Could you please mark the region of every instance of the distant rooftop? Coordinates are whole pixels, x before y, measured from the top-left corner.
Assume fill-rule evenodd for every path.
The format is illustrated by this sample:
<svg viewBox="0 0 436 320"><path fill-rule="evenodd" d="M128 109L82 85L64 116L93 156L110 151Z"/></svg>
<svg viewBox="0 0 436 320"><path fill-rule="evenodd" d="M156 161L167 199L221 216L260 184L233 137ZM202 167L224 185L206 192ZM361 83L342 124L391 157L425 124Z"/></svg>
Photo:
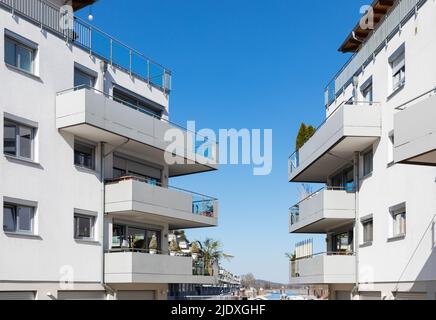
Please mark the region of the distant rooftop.
<svg viewBox="0 0 436 320"><path fill-rule="evenodd" d="M375 0L371 5L374 11L374 25L373 29L362 29L359 22L348 36L344 42L339 49L339 51L344 53L349 52L357 52L362 44L367 40L371 33L378 25L383 19L396 2L396 0Z"/></svg>

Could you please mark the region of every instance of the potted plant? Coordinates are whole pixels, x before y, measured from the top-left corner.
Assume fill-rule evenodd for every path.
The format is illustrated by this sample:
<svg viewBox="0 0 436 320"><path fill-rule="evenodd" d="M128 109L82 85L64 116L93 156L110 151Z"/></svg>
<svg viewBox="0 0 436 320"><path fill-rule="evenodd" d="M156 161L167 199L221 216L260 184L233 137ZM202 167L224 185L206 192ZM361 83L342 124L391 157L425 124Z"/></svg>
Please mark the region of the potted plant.
<svg viewBox="0 0 436 320"><path fill-rule="evenodd" d="M171 256L175 256L180 250L180 248L178 244L176 239L173 239L170 243L169 247L170 253Z"/></svg>
<svg viewBox="0 0 436 320"><path fill-rule="evenodd" d="M197 260L200 253L201 252L199 244L197 241L194 241L192 244L190 249L192 258L195 260Z"/></svg>
<svg viewBox="0 0 436 320"><path fill-rule="evenodd" d="M149 244L149 253L153 255L157 254L158 244L156 235L152 235L152 237Z"/></svg>

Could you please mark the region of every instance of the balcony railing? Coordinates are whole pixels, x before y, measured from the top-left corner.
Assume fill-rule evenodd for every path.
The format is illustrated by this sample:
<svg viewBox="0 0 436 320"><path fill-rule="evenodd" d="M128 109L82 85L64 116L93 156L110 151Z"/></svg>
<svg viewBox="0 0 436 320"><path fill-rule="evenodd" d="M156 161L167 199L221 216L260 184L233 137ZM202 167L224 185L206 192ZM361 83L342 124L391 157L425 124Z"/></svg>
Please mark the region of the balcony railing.
<svg viewBox="0 0 436 320"><path fill-rule="evenodd" d="M113 248L105 252L108 253L114 254L121 253L134 253L154 255L161 255L181 257L192 258L192 276L215 276L213 268L208 268L206 261L203 257L196 257L194 258L191 254L187 253L179 252L174 252L158 250L153 250L141 248L133 248L131 246L123 248ZM126 239L120 239L121 243ZM120 236L116 238L121 238Z"/></svg>
<svg viewBox="0 0 436 320"><path fill-rule="evenodd" d="M112 65L127 72L136 77L141 79L165 92L171 91L171 71L139 52L133 49L99 29L76 17L71 13L65 12L58 6L46 0L0 0L0 5L10 10L13 15L19 15L36 24L42 28L57 35L72 44L89 52L90 54L98 57Z"/></svg>
<svg viewBox="0 0 436 320"><path fill-rule="evenodd" d="M311 199L316 196L322 192L326 190L331 191L342 191L353 192L355 189L354 183L346 186L327 186L320 189L306 197L302 200L300 201L289 209L290 221L291 225L294 225L300 222L300 205L304 202Z"/></svg>
<svg viewBox="0 0 436 320"><path fill-rule="evenodd" d="M315 131L312 135L305 143L307 143L310 139L312 137L321 129L336 112L338 110L342 107L363 106L374 107L378 107L380 104L380 102L368 101L348 101L344 102L339 106L317 127ZM289 158L289 167L290 173L294 172L299 168L300 164L300 159L299 150L305 145L303 144L301 148L296 150Z"/></svg>
<svg viewBox="0 0 436 320"><path fill-rule="evenodd" d="M105 181L107 184L118 183L124 181L132 180L137 181L158 187L170 189L188 194L192 197L192 214L206 217L215 218L217 217L217 213L215 211L215 204L218 200L218 199L197 193L179 188L170 186L165 186L158 182L154 179L149 179L131 176L127 176L118 178Z"/></svg>
<svg viewBox="0 0 436 320"><path fill-rule="evenodd" d="M368 37L366 42L362 44L358 52L354 54L342 68L328 84L325 89L326 93L326 106L331 105L336 99L352 81L353 77L357 74L372 61L375 56L385 47L386 43L392 39L397 32L418 10L427 0L398 0L396 4L373 31Z"/></svg>
<svg viewBox="0 0 436 320"><path fill-rule="evenodd" d="M217 142L209 139L180 125L170 121L154 113L129 102L113 96L104 92L94 88L87 85L81 85L76 87L64 90L57 93L57 95L62 95L81 90L90 90L107 98L115 101L125 106L147 115L151 117L167 123L185 132L189 133L192 139L193 153L210 160L216 160L216 148Z"/></svg>

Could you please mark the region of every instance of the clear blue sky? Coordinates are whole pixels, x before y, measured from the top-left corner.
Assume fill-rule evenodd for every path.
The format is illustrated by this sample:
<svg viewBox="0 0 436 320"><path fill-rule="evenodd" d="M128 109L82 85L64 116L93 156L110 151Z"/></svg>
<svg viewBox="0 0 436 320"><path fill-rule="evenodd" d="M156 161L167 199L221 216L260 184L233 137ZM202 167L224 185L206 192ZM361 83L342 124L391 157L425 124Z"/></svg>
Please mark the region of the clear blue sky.
<svg viewBox="0 0 436 320"><path fill-rule="evenodd" d="M254 273L257 278L288 283L289 265L283 253L292 251L295 242L309 238L317 239L317 250L325 250L325 242L310 235L297 236L288 234L288 208L297 202L297 186L287 182L287 159L295 147L295 137L302 121L315 125L320 124L324 116L323 102L325 85L349 57L338 53L337 49L358 20L360 7L371 2L362 0L301 1L287 0L101 0L93 6L94 24L171 69L173 73L173 90L170 103L171 119L183 125L188 120L196 120L198 127L218 128L251 128L273 129L273 173L268 177L253 177L251 167L239 166L223 166L216 172L177 178L171 184L220 198L219 220L220 226L214 229L201 229L187 232L190 239L210 237L222 241L226 252L235 255L235 259L224 265L237 274ZM84 9L81 15L86 17L88 10Z"/></svg>

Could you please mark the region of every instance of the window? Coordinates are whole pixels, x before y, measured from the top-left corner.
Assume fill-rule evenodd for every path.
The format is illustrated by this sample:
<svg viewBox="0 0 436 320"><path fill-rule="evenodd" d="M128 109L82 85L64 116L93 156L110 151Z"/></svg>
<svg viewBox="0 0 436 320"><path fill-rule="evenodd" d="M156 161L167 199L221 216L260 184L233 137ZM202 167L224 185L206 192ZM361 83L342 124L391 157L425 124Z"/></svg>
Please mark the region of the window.
<svg viewBox="0 0 436 320"><path fill-rule="evenodd" d="M75 214L74 217L74 238L80 240L93 240L94 238L94 229L95 217L91 216L83 215L79 214Z"/></svg>
<svg viewBox="0 0 436 320"><path fill-rule="evenodd" d="M34 66L35 52L36 50L21 43L14 39L10 37L6 36L5 39L5 62L9 65L13 66L19 69L34 74Z"/></svg>
<svg viewBox="0 0 436 320"><path fill-rule="evenodd" d="M84 72L81 70L75 67L74 72L74 87L81 87L94 88L96 80L96 77Z"/></svg>
<svg viewBox="0 0 436 320"><path fill-rule="evenodd" d="M353 252L353 234L350 230L350 232L346 232L334 235L333 234L332 241L332 249L333 253L344 254L348 254Z"/></svg>
<svg viewBox="0 0 436 320"><path fill-rule="evenodd" d="M395 91L403 86L405 82L405 73L406 69L405 60L405 47L403 44L389 59L390 67L391 65L392 75L392 91L395 92Z"/></svg>
<svg viewBox="0 0 436 320"><path fill-rule="evenodd" d="M33 160L34 154L34 143L35 129L9 120L5 119L4 124L4 153L11 156Z"/></svg>
<svg viewBox="0 0 436 320"><path fill-rule="evenodd" d="M368 243L372 243L373 239L373 218L362 221L363 231L363 241L365 244Z"/></svg>
<svg viewBox="0 0 436 320"><path fill-rule="evenodd" d="M372 79L371 77L363 86L362 84L361 90L362 98L363 102L367 103L370 105L372 105L373 101L373 88Z"/></svg>
<svg viewBox="0 0 436 320"><path fill-rule="evenodd" d="M95 146L93 146L93 145L76 140L74 146L74 164L77 166L93 170L95 170Z"/></svg>
<svg viewBox="0 0 436 320"><path fill-rule="evenodd" d="M148 252L151 239L156 236L158 247L157 251L161 251L161 231L145 228L134 226L123 225L117 224L113 224L112 245L113 248L127 247L131 249L135 249L139 252Z"/></svg>
<svg viewBox="0 0 436 320"><path fill-rule="evenodd" d="M114 87L113 92L113 97L115 101L136 109L147 114L160 118L162 117L162 108L164 107L159 106L151 101L146 100L146 98L142 98L132 93L130 94Z"/></svg>
<svg viewBox="0 0 436 320"><path fill-rule="evenodd" d="M405 205L404 207L400 209L396 209L392 211L391 212L393 224L393 231L392 233L393 237L398 237L406 235L406 210Z"/></svg>
<svg viewBox="0 0 436 320"><path fill-rule="evenodd" d="M31 207L9 204L4 204L3 223L3 229L5 232L18 233L33 234L33 229L35 208Z"/></svg>
<svg viewBox="0 0 436 320"><path fill-rule="evenodd" d="M373 150L371 150L369 151L363 155L363 175L364 177L370 175L373 171Z"/></svg>

